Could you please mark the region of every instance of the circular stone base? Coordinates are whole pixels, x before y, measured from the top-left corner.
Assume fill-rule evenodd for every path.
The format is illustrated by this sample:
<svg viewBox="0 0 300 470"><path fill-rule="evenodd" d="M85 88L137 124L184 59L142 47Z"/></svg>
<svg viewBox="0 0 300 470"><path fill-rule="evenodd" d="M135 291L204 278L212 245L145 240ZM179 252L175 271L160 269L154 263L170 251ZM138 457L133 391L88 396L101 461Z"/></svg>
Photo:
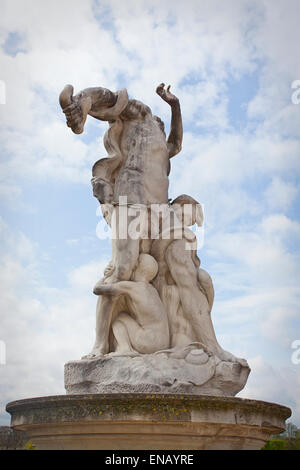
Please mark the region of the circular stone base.
<svg viewBox="0 0 300 470"><path fill-rule="evenodd" d="M285 428L285 420L292 414L290 409L280 405L259 401L239 398L206 396L147 394L115 394L68 395L44 397L15 401L8 404L6 409L11 415L11 426L17 430L24 430L37 449L112 449L116 450L127 449L157 450L182 449L188 450L201 449L261 449L271 434L282 432Z"/></svg>

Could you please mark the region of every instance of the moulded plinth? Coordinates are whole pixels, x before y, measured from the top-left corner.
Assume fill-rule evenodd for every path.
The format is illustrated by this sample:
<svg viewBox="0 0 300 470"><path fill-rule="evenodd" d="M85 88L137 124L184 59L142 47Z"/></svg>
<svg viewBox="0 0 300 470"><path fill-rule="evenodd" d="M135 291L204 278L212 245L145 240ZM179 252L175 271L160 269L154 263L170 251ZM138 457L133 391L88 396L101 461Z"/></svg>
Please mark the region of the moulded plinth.
<svg viewBox="0 0 300 470"><path fill-rule="evenodd" d="M42 397L15 401L7 404L6 410L11 414L11 425L14 429L25 431L37 449L112 449L116 450L127 449L159 450L180 449L261 449L271 434L282 432L285 428L285 421L291 414L291 410L287 407L272 403L241 398L186 395L138 394L114 394L70 395Z"/></svg>

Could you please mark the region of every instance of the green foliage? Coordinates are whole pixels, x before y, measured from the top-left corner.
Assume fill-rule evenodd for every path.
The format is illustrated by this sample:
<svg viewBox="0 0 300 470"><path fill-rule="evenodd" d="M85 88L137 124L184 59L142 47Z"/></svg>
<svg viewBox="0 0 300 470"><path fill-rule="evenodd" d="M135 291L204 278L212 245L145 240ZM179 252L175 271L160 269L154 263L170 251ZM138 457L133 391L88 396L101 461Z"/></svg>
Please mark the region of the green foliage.
<svg viewBox="0 0 300 470"><path fill-rule="evenodd" d="M0 426L0 450L12 450L23 449L26 441L28 439L23 431L18 431L8 426Z"/></svg>
<svg viewBox="0 0 300 470"><path fill-rule="evenodd" d="M289 439L291 438L286 439L285 444L286 442L286 449L289 450L300 450L300 437L294 439L293 438Z"/></svg>
<svg viewBox="0 0 300 470"><path fill-rule="evenodd" d="M269 440L262 449L263 450L286 450L286 443L284 440L272 439L273 440Z"/></svg>
<svg viewBox="0 0 300 470"><path fill-rule="evenodd" d="M33 441L28 441L25 446L25 450L35 450L35 445L31 442Z"/></svg>
<svg viewBox="0 0 300 470"><path fill-rule="evenodd" d="M288 422L286 426L286 430L282 433L277 435L273 435L270 440L268 440L262 450L300 450L300 430L292 422Z"/></svg>

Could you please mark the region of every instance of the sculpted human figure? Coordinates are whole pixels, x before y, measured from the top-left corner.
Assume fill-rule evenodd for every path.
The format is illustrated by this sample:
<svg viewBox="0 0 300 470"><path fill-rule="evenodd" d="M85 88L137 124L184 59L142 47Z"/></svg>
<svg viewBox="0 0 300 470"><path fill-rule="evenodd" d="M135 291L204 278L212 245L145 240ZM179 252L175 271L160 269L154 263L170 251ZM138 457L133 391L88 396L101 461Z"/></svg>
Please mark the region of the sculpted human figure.
<svg viewBox="0 0 300 470"><path fill-rule="evenodd" d="M137 352L143 354L150 354L162 349L168 348L170 343L168 319L166 310L161 300L157 291L149 282L156 276L158 267L157 263L153 257L147 254L140 254L137 267L134 271L132 281L122 281L110 284L99 282L94 286L94 293L101 296L106 295L114 297L125 296L128 308L128 312L120 312L115 320L112 324L112 329L114 337L114 352L110 355L122 355Z"/></svg>
<svg viewBox="0 0 300 470"><path fill-rule="evenodd" d="M150 253L159 263L158 275L153 281L153 288L148 282L147 291L156 291L156 297L168 313L171 336L171 347L180 347L191 342L203 343L210 352L222 360L238 361L232 354L222 349L216 338L210 314L214 295L213 285L209 274L201 268L193 233L186 228L195 222L199 205L193 199L191 220L181 220L184 234L180 239L152 241L159 233L159 229L153 234L148 225L148 210L155 205L164 205L163 215L159 213L156 223L166 219L171 211L168 196L170 159L181 150L182 138L182 123L179 100L162 84L155 89L159 96L170 105L172 113L170 134L167 140L163 123L157 116L153 116L149 107L137 100L129 99L125 89L114 93L104 88L88 88L73 97L73 86L67 85L60 95L60 103L67 118L67 123L74 133L82 133L88 114L97 119L109 122L109 128L104 137L104 144L109 156L96 162L92 171L93 190L101 205L104 216L115 234L112 240L112 260L97 288L100 295L97 303L96 320L96 338L94 346L87 359L108 353L113 349L122 350L124 343L127 350L134 349L131 339L137 326L132 314L138 315L136 301L134 308L132 298L125 293L125 283L130 292L136 292L134 276L140 254ZM135 208L143 212L139 236L131 236L129 228L136 217ZM183 194L172 203L174 211L186 203L190 203L192 198ZM116 345L111 347L112 331ZM146 235L147 240L143 240L141 234ZM131 314L127 310L129 301ZM140 344L136 350L143 350ZM198 213L198 221L203 215ZM144 312L145 305L140 304Z"/></svg>
<svg viewBox="0 0 300 470"><path fill-rule="evenodd" d="M152 204L168 204L168 193L170 164L169 160L181 150L182 138L182 123L179 99L170 92L170 86L166 90L163 83L155 89L159 96L170 105L172 113L170 133L167 140L163 123L157 116L153 116L150 108L139 101L128 98L127 91L123 89L115 93L105 88L88 88L73 96L73 86L67 85L60 95L60 103L67 120L67 124L75 134L79 134L83 132L85 122L88 114L97 119L109 122L109 129L104 136L104 144L108 153L108 158L102 159L95 164L93 170L93 180L94 194L102 205L112 203L116 207L124 197L127 207L138 204L148 207ZM113 257L114 269L112 275L112 282L129 281L137 263L140 250L140 238L134 239L128 235L122 238L118 237L113 240ZM113 314L117 301L109 296L103 296L97 305L96 320L96 342L89 357L109 353L109 333ZM114 221L117 233L121 223L119 211L116 209L116 217ZM127 211L127 227L133 219Z"/></svg>
<svg viewBox="0 0 300 470"><path fill-rule="evenodd" d="M196 252L196 238L194 234L188 227L195 224L202 225L203 217L200 204L194 199L186 195L181 195L173 201L171 206L178 218L182 223L182 238L174 233L168 241L160 239L153 241L150 253L158 260L159 272L155 279L154 284L159 292L168 312L170 329L170 340L171 348L181 349L193 343L202 344L210 353L215 355L221 360L232 362L239 362L245 366L245 360L236 357L231 353L223 349L217 341L211 317L211 313L214 297L214 287L210 276L204 269L200 268L200 261Z"/></svg>
<svg viewBox="0 0 300 470"><path fill-rule="evenodd" d="M182 121L179 101L162 82L155 91L171 108L170 135L166 136L163 122L142 102L129 98L126 89L113 92L105 88L88 88L73 96L73 86L67 85L60 95L60 103L67 120L67 124L76 135L82 133L88 115L109 124L103 140L107 155L96 162L92 169L93 194L99 201L104 219L111 228L112 255L102 277L93 288L97 296L96 319L96 339L91 352L82 358L88 361L72 361L66 365L65 382L67 392L108 393L118 390L138 392L184 393L217 395L224 394L235 395L245 384L250 370L246 361L235 356L221 347L216 337L211 316L214 297L214 288L210 275L201 267L197 252L197 237L189 227L203 224L202 206L192 197L182 194L172 201L168 196L170 159L182 149Z"/></svg>

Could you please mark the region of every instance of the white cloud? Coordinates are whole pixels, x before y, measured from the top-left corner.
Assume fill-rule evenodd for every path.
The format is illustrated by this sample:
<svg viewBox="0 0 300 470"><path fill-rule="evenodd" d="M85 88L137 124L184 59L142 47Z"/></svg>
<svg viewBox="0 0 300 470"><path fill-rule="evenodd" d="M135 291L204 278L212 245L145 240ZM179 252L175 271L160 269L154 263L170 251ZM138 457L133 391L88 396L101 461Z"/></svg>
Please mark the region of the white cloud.
<svg viewBox="0 0 300 470"><path fill-rule="evenodd" d="M299 189L295 184L285 181L278 177L274 177L265 192L266 201L272 209L279 210L284 210L288 209L291 204L295 199L299 191Z"/></svg>
<svg viewBox="0 0 300 470"><path fill-rule="evenodd" d="M300 228L299 223L292 220L282 214L274 214L262 218L258 224L249 223L242 229L222 227L215 233L211 229L206 239L207 250L202 258L200 251L203 267L206 268L209 260L209 270L213 279L216 293L212 316L217 332L224 341L223 347L230 349L234 348L234 353L240 356L242 351L246 356L253 355L258 348L261 353L268 354L268 349L276 349L276 357L282 365L285 360L285 356L293 340L299 336L299 310L300 292L298 279L300 275L299 264L299 255L290 251L289 244L297 236L299 240ZM207 252L210 258L204 257Z"/></svg>
<svg viewBox="0 0 300 470"><path fill-rule="evenodd" d="M225 78L237 76L255 69L258 50L267 57L264 71L290 59L271 46L274 35L273 26L280 17L266 1L262 7L256 2L250 9L248 1L226 3L226 8L213 1L199 5L194 1L189 1L189 9L183 4L131 1L122 6L120 1L99 4L93 9L93 2L55 1L45 5L35 0L31 0L30 6L11 0L4 5L2 40L3 44L9 31L20 31L25 39L27 52L11 57L2 52L0 57L3 67L4 79L8 85L7 98L2 125L11 126L4 134L5 149L14 156L11 161L2 165L7 181L13 184L13 175L17 172L33 177L67 178L72 181L87 181L90 176L90 164L98 153L96 144L85 145L81 137L75 136L65 127L64 118L57 104L58 94L66 81L74 84L76 91L89 85L100 85L115 89L118 85L118 77L123 75L128 83L128 90L132 96L141 99L152 106L153 110L169 121L169 109L154 93L155 86L163 80L172 84L174 91L180 96L186 124L194 122L201 128L213 129L218 132L229 129ZM298 166L299 143L282 141L278 136L275 143L264 128L264 133L253 137L232 134L224 135L214 144L211 138L207 155L202 162L203 179L208 183L220 173L228 181L237 180L246 171L251 173L251 160L255 170L270 171L278 161L280 169ZM93 13L97 12L100 22L110 8L113 21L111 30L100 27ZM270 100L275 101L277 110L282 110L275 95L278 91L273 79ZM270 119L270 106L264 106L264 115ZM192 84L180 85L184 78L192 78ZM289 117L280 116L281 127ZM286 18L282 29L288 29ZM255 100L262 95L262 87ZM289 106L295 114L296 106ZM203 151L200 144L198 155ZM14 15L17 7L20 14ZM199 136L196 141L199 148Z"/></svg>
<svg viewBox="0 0 300 470"><path fill-rule="evenodd" d="M4 414L3 408L8 401L35 396L64 393L63 386L63 364L69 360L78 359L92 348L94 331L96 298L92 293L92 287L102 274L106 261L90 263L73 269L68 275L69 285L65 288L50 288L41 281L40 267L37 259L39 255L38 247L22 234L13 234L2 221L2 250L3 248L0 276L1 294L0 298L1 324L0 339L6 343L6 356L7 364L1 366L1 405L0 422L7 422L8 416Z"/></svg>
<svg viewBox="0 0 300 470"><path fill-rule="evenodd" d="M88 290L86 289L91 289L94 284L103 276L104 269L107 263L107 261L101 263L92 261L92 262L74 269L69 275L69 279L71 284L74 288L83 289Z"/></svg>
<svg viewBox="0 0 300 470"><path fill-rule="evenodd" d="M275 3L268 0L262 2L264 14L264 21L256 32L254 40L261 55L263 62L259 91L249 105L248 112L251 117L259 117L263 119L261 127L268 132L297 137L299 133L299 123L300 119L299 108L292 104L291 98L292 94L291 85L294 80L299 78L300 74L299 60L297 60L299 39L299 29L296 25L299 12L299 4L297 0L279 1Z"/></svg>
<svg viewBox="0 0 300 470"><path fill-rule="evenodd" d="M237 0L201 2L190 0L185 2L140 0L93 2L89 0L54 0L50 2L6 0L2 2L2 24L0 42L3 46L12 32L21 33L23 51L13 56L0 50L1 73L7 89L7 103L2 109L1 126L3 157L0 170L3 181L1 195L17 209L17 199L22 196L22 182L49 181L89 182L92 163L106 154L101 140L107 124L88 119L85 136L76 136L68 129L58 104L58 95L65 83L73 83L76 92L88 86L103 86L115 90L126 85L131 96L145 102L169 124L171 110L153 91L161 81L171 85L181 102L185 129L183 152L172 161L171 190L173 198L181 193L191 194L204 204L206 217L205 253L209 256L216 289L216 301L213 314L225 345L247 354L253 337L257 334L281 348L289 342L295 322L299 300L299 261L290 244L299 237L299 223L285 213L296 199L299 187L293 182L299 175L299 107L291 103L291 82L300 78L297 48L299 43L299 5L296 0L260 1ZM0 275L4 293L2 297L3 327L1 331L8 343L8 365L3 369L4 401L38 394L63 393L62 367L65 360L78 358L90 348L94 326L95 299L90 292L104 265L90 261L68 273L68 288L44 285L39 260L40 249L21 233L13 235L2 224L6 250ZM277 369L260 359L253 359L249 386L244 391L255 398L294 401L298 411L299 405L296 395L286 395L286 389L300 385L296 373ZM234 130L228 108L230 83L255 72L259 88L247 106L248 120L243 131ZM235 331L244 331L237 339ZM70 245L77 243L73 239L66 242Z"/></svg>
<svg viewBox="0 0 300 470"><path fill-rule="evenodd" d="M268 311L264 320L262 321L260 326L264 336L270 339L280 345L286 348L290 348L292 342L295 338L295 333L297 336L295 329L293 320L297 320L299 316L299 307L297 306L292 307L289 303L285 306L274 307Z"/></svg>
<svg viewBox="0 0 300 470"><path fill-rule="evenodd" d="M264 218L261 223L261 227L264 233L268 238L273 237L277 237L276 239L285 237L289 235L293 235L300 236L300 223L287 217L286 215L276 213L271 215Z"/></svg>
<svg viewBox="0 0 300 470"><path fill-rule="evenodd" d="M249 359L249 364L251 368L251 372L246 386L244 390L237 395L244 398L250 398L278 403L292 408L292 415L290 420L295 423L299 423L300 415L300 397L299 393L300 385L300 374L296 367L290 365L284 368L278 367L276 365L271 365L261 356L257 356Z"/></svg>

